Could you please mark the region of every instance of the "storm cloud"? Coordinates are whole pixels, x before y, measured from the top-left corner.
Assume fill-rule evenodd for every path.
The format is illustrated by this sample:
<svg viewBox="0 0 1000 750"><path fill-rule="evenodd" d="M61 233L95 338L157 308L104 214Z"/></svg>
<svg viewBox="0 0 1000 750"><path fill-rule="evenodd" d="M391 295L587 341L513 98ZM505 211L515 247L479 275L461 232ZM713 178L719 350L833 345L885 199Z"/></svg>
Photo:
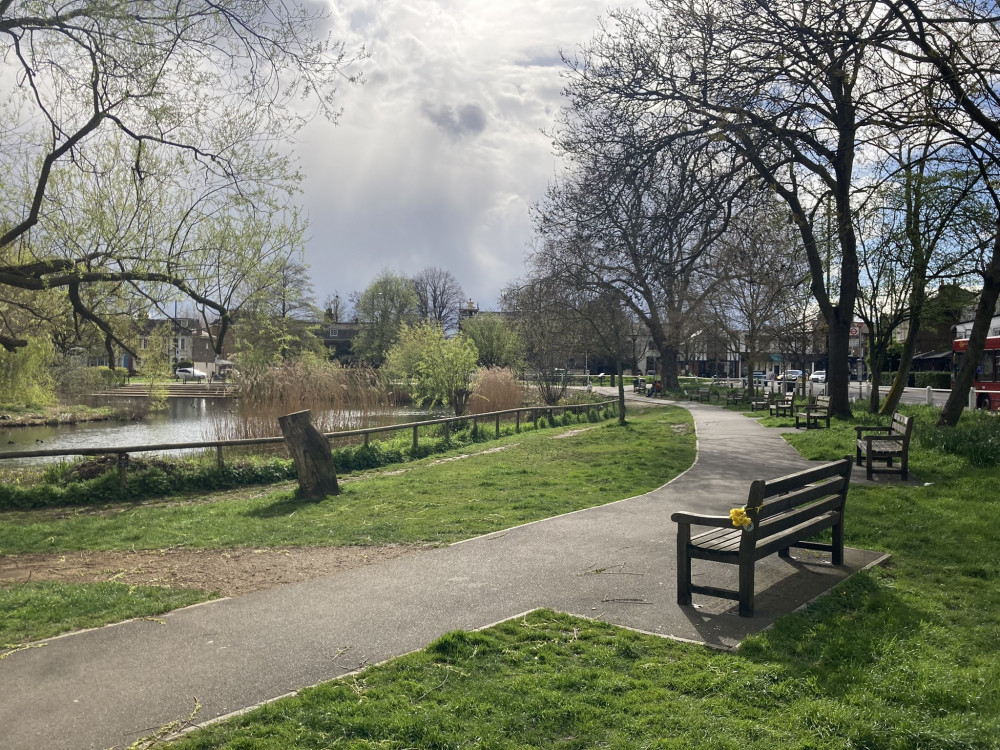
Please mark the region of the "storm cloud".
<svg viewBox="0 0 1000 750"><path fill-rule="evenodd" d="M311 223L305 252L317 298L362 290L383 267L411 276L429 265L449 270L482 309L493 309L502 288L523 274L523 257L533 238L529 209L561 169L548 136L562 103L561 52L571 54L593 37L599 16L607 10L606 0L553 0L549 2L428 0L339 0L331 4L333 36L355 50L363 45L370 55L359 67L367 81L364 86L343 85L338 98L343 111L337 125L316 121L303 130L295 147L304 177L302 201Z"/></svg>

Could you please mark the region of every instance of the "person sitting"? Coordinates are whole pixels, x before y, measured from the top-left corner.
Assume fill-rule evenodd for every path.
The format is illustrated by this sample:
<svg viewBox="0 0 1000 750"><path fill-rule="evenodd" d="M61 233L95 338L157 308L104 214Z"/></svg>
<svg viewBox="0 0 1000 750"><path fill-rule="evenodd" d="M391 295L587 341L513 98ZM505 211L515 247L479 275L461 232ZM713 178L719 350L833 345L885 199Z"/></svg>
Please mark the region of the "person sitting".
<svg viewBox="0 0 1000 750"><path fill-rule="evenodd" d="M660 395L662 391L662 386L660 381L653 381L649 386L646 393L647 397L651 397L654 395Z"/></svg>

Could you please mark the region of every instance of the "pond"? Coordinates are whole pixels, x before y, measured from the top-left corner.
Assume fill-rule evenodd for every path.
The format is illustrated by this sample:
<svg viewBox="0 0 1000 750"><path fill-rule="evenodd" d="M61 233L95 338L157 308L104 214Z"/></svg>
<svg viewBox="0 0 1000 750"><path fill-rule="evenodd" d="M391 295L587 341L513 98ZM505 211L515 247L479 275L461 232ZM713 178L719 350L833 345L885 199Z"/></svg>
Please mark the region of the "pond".
<svg viewBox="0 0 1000 750"><path fill-rule="evenodd" d="M170 398L164 411L150 414L142 420L133 422L115 421L85 422L67 425L27 427L0 427L0 458L6 453L42 449L109 448L143 445L208 441L217 439L216 424L227 412L235 407L231 399L191 398ZM449 416L453 413L443 409L398 408L393 410L388 420L379 420L383 423L404 423ZM6 467L36 465L59 460L72 460L72 457L38 457L31 458L7 459L0 461L0 468Z"/></svg>

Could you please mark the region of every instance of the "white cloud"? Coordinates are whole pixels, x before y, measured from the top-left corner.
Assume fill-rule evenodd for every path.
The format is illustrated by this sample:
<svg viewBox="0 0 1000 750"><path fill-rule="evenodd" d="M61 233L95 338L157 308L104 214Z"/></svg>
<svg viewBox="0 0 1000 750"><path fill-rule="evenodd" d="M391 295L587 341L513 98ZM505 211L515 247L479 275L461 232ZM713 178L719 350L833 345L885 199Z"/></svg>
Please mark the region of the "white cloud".
<svg viewBox="0 0 1000 750"><path fill-rule="evenodd" d="M417 0L335 2L335 33L351 47L363 42L372 56L362 65L368 83L341 91L343 115L338 126L314 122L302 133L298 151L306 177L304 202L312 223L306 256L313 269L316 296L362 290L384 266L410 275L431 264L451 271L480 307L492 308L502 287L522 274L522 258L532 234L528 209L541 195L557 167L548 135L561 102L559 50L573 51L592 37L604 2L473 2Z"/></svg>

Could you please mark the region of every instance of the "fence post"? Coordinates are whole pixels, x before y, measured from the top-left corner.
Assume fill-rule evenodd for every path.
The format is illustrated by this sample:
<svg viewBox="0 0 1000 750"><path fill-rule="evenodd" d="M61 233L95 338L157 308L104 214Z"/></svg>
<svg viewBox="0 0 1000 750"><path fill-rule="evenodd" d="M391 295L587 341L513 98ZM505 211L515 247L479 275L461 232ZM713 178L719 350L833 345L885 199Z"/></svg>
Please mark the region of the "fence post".
<svg viewBox="0 0 1000 750"><path fill-rule="evenodd" d="M224 469L223 446L221 445L216 446L217 460L217 468L221 473Z"/></svg>
<svg viewBox="0 0 1000 750"><path fill-rule="evenodd" d="M126 453L119 453L117 463L121 490L125 490L127 483L127 470L129 459L129 455Z"/></svg>
<svg viewBox="0 0 1000 750"><path fill-rule="evenodd" d="M496 434L496 438L500 438L500 416L498 413L496 416L496 431L495 429Z"/></svg>
<svg viewBox="0 0 1000 750"><path fill-rule="evenodd" d="M516 422L515 429L517 434L521 433L520 432L520 422L521 412L517 410L516 415Z"/></svg>
<svg viewBox="0 0 1000 750"><path fill-rule="evenodd" d="M450 428L451 420L444 422L444 438L446 444L450 442Z"/></svg>
<svg viewBox="0 0 1000 750"><path fill-rule="evenodd" d="M414 425L413 429L412 452L414 454L416 453L418 446L418 427Z"/></svg>
<svg viewBox="0 0 1000 750"><path fill-rule="evenodd" d="M366 432L364 434L364 447L367 448L369 447L369 443L370 433Z"/></svg>
<svg viewBox="0 0 1000 750"><path fill-rule="evenodd" d="M929 406L933 405L933 391L931 386L927 386L925 390L925 404Z"/></svg>
<svg viewBox="0 0 1000 750"><path fill-rule="evenodd" d="M971 411L976 409L976 391L973 386L969 391L968 403L968 407Z"/></svg>
<svg viewBox="0 0 1000 750"><path fill-rule="evenodd" d="M537 431L538 427L538 410L536 409L537 410L532 410L532 415L534 427Z"/></svg>

